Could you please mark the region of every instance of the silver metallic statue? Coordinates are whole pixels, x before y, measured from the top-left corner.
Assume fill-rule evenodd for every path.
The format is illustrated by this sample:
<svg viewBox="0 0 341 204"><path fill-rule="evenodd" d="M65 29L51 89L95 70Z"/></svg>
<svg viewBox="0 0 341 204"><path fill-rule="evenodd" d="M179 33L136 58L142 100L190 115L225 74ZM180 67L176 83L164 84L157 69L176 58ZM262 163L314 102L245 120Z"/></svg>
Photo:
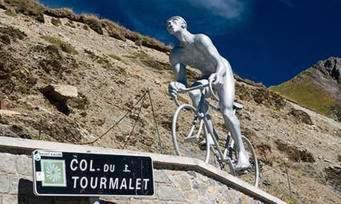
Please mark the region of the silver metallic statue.
<svg viewBox="0 0 341 204"><path fill-rule="evenodd" d="M212 81L215 89L219 98L219 107L224 119L225 124L231 132L231 134L236 144L237 150L239 153L238 163L236 165L236 170L240 170L248 168L250 165L248 155L244 148L241 138L240 123L233 111L233 106L235 90L235 82L230 64L225 58L221 56L212 42L209 37L203 34L193 34L188 31L186 22L181 16L173 16L167 20L167 29L170 34L175 36L179 40L180 44L172 49L170 56L170 63L176 74L176 81L169 84L169 94L174 97L176 97L178 91L187 87L186 66L187 65L200 70L202 74L202 78L207 80L199 80L191 85L194 86L205 83ZM204 102L200 101L201 97L201 93L200 90L195 90L190 92L190 96L192 100L193 105L206 113L208 109L208 105Z"/></svg>

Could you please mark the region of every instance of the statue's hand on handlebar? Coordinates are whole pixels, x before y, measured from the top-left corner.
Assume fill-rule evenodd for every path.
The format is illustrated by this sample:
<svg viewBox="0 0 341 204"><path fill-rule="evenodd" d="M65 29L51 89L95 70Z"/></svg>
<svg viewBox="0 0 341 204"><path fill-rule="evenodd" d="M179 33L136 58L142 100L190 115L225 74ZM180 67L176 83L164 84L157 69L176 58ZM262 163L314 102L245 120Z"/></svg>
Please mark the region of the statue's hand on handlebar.
<svg viewBox="0 0 341 204"><path fill-rule="evenodd" d="M217 73L214 73L210 75L208 79L209 83L211 83L216 86L222 86L224 82L223 80L223 76L221 74Z"/></svg>
<svg viewBox="0 0 341 204"><path fill-rule="evenodd" d="M178 91L180 91L186 89L186 86L183 84L179 82L173 81L172 83L171 81L168 87L168 91L169 95L173 98L176 98L177 96Z"/></svg>

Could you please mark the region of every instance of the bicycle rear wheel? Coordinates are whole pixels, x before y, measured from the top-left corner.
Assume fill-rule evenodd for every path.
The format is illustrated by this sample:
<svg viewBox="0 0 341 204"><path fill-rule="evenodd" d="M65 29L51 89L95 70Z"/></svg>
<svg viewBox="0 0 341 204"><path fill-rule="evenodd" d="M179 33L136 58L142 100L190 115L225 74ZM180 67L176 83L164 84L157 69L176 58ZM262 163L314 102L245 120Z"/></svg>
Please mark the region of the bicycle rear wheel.
<svg viewBox="0 0 341 204"><path fill-rule="evenodd" d="M183 104L178 107L173 117L172 126L172 137L176 155L195 158L200 159L206 161L209 155L206 150L207 144L202 144L203 137L201 136L203 124L203 121L197 115L196 109L191 105L187 104Z"/></svg>
<svg viewBox="0 0 341 204"><path fill-rule="evenodd" d="M258 187L259 179L259 167L258 162L255 151L249 139L244 136L242 136L242 141L244 145L245 150L248 152L249 160L251 167L248 169L244 171L238 172L236 172L237 176L241 178L243 180L257 187Z"/></svg>

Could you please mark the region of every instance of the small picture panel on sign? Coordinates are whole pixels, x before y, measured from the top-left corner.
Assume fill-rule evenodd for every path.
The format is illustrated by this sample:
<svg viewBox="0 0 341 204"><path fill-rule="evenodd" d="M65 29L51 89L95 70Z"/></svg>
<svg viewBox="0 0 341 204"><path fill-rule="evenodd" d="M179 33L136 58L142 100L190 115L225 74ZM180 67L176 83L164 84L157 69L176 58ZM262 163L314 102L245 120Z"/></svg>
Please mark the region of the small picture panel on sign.
<svg viewBox="0 0 341 204"><path fill-rule="evenodd" d="M66 187L65 165L65 161L63 160L56 160L46 159L42 159L41 162L41 168L43 175L42 186L64 187Z"/></svg>

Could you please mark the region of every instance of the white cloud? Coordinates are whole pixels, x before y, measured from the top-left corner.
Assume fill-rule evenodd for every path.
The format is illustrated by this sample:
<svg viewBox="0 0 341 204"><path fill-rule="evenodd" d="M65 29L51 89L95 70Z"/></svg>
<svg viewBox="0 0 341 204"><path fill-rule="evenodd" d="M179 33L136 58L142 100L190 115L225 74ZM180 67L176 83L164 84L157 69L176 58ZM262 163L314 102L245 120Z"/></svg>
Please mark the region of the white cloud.
<svg viewBox="0 0 341 204"><path fill-rule="evenodd" d="M229 19L236 18L240 17L240 16L244 9L244 2L241 0L188 0L188 2L192 4L194 6L204 8L210 11L215 15L223 17Z"/></svg>

